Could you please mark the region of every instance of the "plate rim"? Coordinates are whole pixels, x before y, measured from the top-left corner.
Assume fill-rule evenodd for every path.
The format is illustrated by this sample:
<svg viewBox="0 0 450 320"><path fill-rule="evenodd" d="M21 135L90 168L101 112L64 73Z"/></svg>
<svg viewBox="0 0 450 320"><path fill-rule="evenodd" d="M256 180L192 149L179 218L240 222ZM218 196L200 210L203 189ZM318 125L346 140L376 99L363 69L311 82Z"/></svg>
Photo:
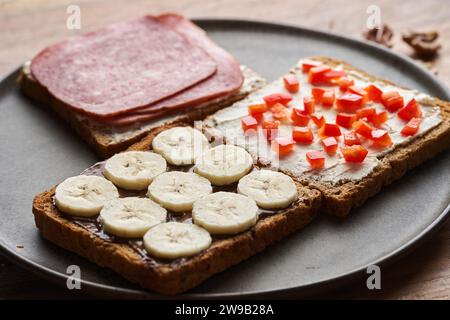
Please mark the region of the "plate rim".
<svg viewBox="0 0 450 320"><path fill-rule="evenodd" d="M122 288L111 285L103 284L81 279L81 285L87 290L83 293L106 297L114 297L158 299L208 299L231 298L253 298L271 295L282 295L295 293L299 296L304 296L307 290L311 291L305 295L309 296L315 292L328 292L331 287L337 287L361 277L369 265L388 266L411 252L426 241L442 227L450 216L450 202L443 211L429 224L421 231L402 245L375 260L360 267L323 280L309 283L303 285L272 289L229 293L184 293L173 297L161 295L141 289L132 289ZM216 23L232 25L243 25L276 29L282 29L341 40L351 45L370 48L381 54L386 55L411 67L427 78L432 79L434 84L442 94L441 98L450 100L450 90L443 82L423 66L417 63L407 55L400 55L378 44L367 41L363 41L357 38L336 33L287 23L283 23L260 19L213 18L199 17L191 20L198 24L212 24ZM42 265L22 255L9 246L0 237L0 254L11 261L38 276L62 286L67 280L69 276ZM22 65L20 65L0 77L0 85L12 80L18 76ZM0 86L0 96L6 90Z"/></svg>

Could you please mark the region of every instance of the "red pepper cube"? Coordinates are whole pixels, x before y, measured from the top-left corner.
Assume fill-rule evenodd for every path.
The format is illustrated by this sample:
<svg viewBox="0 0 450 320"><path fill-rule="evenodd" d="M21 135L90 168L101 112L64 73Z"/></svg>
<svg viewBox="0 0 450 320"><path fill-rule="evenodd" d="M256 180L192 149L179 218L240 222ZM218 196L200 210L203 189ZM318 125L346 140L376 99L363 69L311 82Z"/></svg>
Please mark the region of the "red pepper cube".
<svg viewBox="0 0 450 320"><path fill-rule="evenodd" d="M254 130L256 131L258 127L258 122L254 117L250 116L246 116L241 119L242 128L244 132L247 132L249 130Z"/></svg>
<svg viewBox="0 0 450 320"><path fill-rule="evenodd" d="M303 98L304 108L304 113L309 115L314 113L315 111L315 101L313 97L305 97Z"/></svg>
<svg viewBox="0 0 450 320"><path fill-rule="evenodd" d="M345 128L351 128L355 120L356 122L356 115L354 114L342 113L338 113L336 117L336 124Z"/></svg>
<svg viewBox="0 0 450 320"><path fill-rule="evenodd" d="M272 148L276 151L277 151L279 155L283 156L288 154L292 152L294 149L295 145L295 141L290 138L284 137L278 137L274 139L274 143L272 144Z"/></svg>
<svg viewBox="0 0 450 320"><path fill-rule="evenodd" d="M305 127L294 127L292 133L292 138L297 142L308 144L312 143L313 139L314 139L312 131L309 128Z"/></svg>
<svg viewBox="0 0 450 320"><path fill-rule="evenodd" d="M387 121L389 117L387 112L386 111L382 111L382 112L372 115L370 119L369 120L374 126L379 127Z"/></svg>
<svg viewBox="0 0 450 320"><path fill-rule="evenodd" d="M318 61L308 60L304 60L302 64L302 70L303 72L307 72L314 67L316 67L322 65L322 62Z"/></svg>
<svg viewBox="0 0 450 320"><path fill-rule="evenodd" d="M404 136L412 136L414 135L419 131L420 127L421 119L419 118L412 118L405 126L401 131L401 134Z"/></svg>
<svg viewBox="0 0 450 320"><path fill-rule="evenodd" d="M324 78L325 73L331 70L331 68L325 65L321 65L316 67L311 68L308 72L308 81L312 84L317 84L324 83L325 81L325 76Z"/></svg>
<svg viewBox="0 0 450 320"><path fill-rule="evenodd" d="M414 98L407 104L407 105L398 111L397 115L402 119L406 121L408 121L412 119L413 118L420 118L422 117L422 113L419 105Z"/></svg>
<svg viewBox="0 0 450 320"><path fill-rule="evenodd" d="M398 110L404 106L404 101L402 96L396 91L390 91L382 94L381 99L381 101L384 106L388 111L393 112L397 111Z"/></svg>
<svg viewBox="0 0 450 320"><path fill-rule="evenodd" d="M310 165L313 169L319 169L324 167L325 163L325 154L321 151L315 150L313 151L308 151L306 154L306 158Z"/></svg>
<svg viewBox="0 0 450 320"><path fill-rule="evenodd" d="M287 120L288 118L288 109L283 105L279 103L273 105L270 109L273 118L277 120Z"/></svg>
<svg viewBox="0 0 450 320"><path fill-rule="evenodd" d="M273 138L277 137L278 133L278 129L280 122L275 120L268 120L264 119L262 122L262 125L263 133L266 137L266 138L269 142L272 141Z"/></svg>
<svg viewBox="0 0 450 320"><path fill-rule="evenodd" d="M346 162L356 163L360 163L363 162L366 157L368 153L367 149L360 145L355 145L351 146L341 147L341 151L343 155Z"/></svg>
<svg viewBox="0 0 450 320"><path fill-rule="evenodd" d="M248 111L249 115L255 116L253 115L261 114L267 111L268 109L266 104L265 103L261 103L259 104L252 104L248 106Z"/></svg>
<svg viewBox="0 0 450 320"><path fill-rule="evenodd" d="M353 126L356 133L362 136L370 139L371 137L372 139L372 132L373 128L366 122L364 120L360 119L361 120L355 121Z"/></svg>
<svg viewBox="0 0 450 320"><path fill-rule="evenodd" d="M311 118L317 127L320 128L325 124L325 120L324 116L319 116L311 115Z"/></svg>
<svg viewBox="0 0 450 320"><path fill-rule="evenodd" d="M295 126L300 126L302 127L307 126L310 120L310 116L306 115L303 111L297 108L293 108L291 114L291 119L293 122Z"/></svg>
<svg viewBox="0 0 450 320"><path fill-rule="evenodd" d="M326 90L322 88L317 88L315 87L311 89L311 94L314 99L315 102L320 104L321 102L322 104L322 98Z"/></svg>
<svg viewBox="0 0 450 320"><path fill-rule="evenodd" d="M353 93L359 95L363 97L365 97L367 93L364 88L363 88L356 86L352 85L354 86L350 86L347 91L350 93Z"/></svg>
<svg viewBox="0 0 450 320"><path fill-rule="evenodd" d="M372 131L372 136L371 141L372 139L373 143L379 146L386 147L391 146L393 142L389 134L386 130L377 129Z"/></svg>
<svg viewBox="0 0 450 320"><path fill-rule="evenodd" d="M341 91L347 91L347 90L350 86L354 85L354 80L347 77L343 77L338 79L337 79L334 81L339 87Z"/></svg>
<svg viewBox="0 0 450 320"><path fill-rule="evenodd" d="M369 84L364 90L366 91L367 95L367 99L368 101L381 102L381 97L383 93L383 91L376 86L372 84Z"/></svg>
<svg viewBox="0 0 450 320"><path fill-rule="evenodd" d="M292 100L292 96L290 94L286 93L273 93L275 94L271 94L264 97L263 98L268 108L270 108L276 104L279 103L285 106Z"/></svg>
<svg viewBox="0 0 450 320"><path fill-rule="evenodd" d="M339 126L335 124L329 123L325 123L319 130L319 135L323 137L334 137L341 136L341 132Z"/></svg>
<svg viewBox="0 0 450 320"><path fill-rule="evenodd" d="M324 139L323 140L322 138L321 143L324 148L324 151L330 155L332 155L336 153L338 146L338 145L337 141L335 137L329 137Z"/></svg>
<svg viewBox="0 0 450 320"><path fill-rule="evenodd" d="M364 107L366 108L362 108L356 111L356 118L359 119L365 118L370 121L371 117L376 114L376 109L373 107Z"/></svg>
<svg viewBox="0 0 450 320"><path fill-rule="evenodd" d="M289 74L283 77L283 79L284 85L286 89L287 90L291 93L295 93L299 91L299 81L296 74Z"/></svg>
<svg viewBox="0 0 450 320"><path fill-rule="evenodd" d="M333 106L333 104L335 100L335 95L334 90L326 90L323 95L322 98L322 105L325 106L329 107Z"/></svg>
<svg viewBox="0 0 450 320"><path fill-rule="evenodd" d="M331 70L326 72L325 73L323 77L324 77L324 83L330 85L336 85L336 80L347 76L346 72L342 70Z"/></svg>
<svg viewBox="0 0 450 320"><path fill-rule="evenodd" d="M345 93L337 98L336 100L336 104L337 108L339 111L350 112L354 112L358 109L362 107L363 101L363 97L357 94L349 93Z"/></svg>
<svg viewBox="0 0 450 320"><path fill-rule="evenodd" d="M344 133L344 141L345 145L350 146L355 145L359 145L360 143L360 142L355 132L352 131Z"/></svg>

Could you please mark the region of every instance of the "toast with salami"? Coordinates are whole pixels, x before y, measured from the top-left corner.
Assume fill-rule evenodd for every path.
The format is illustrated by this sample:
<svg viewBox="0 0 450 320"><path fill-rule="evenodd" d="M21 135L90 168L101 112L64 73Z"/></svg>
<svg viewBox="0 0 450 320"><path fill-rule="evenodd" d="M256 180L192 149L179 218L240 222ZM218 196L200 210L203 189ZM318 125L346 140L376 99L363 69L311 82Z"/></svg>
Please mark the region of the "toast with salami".
<svg viewBox="0 0 450 320"><path fill-rule="evenodd" d="M323 196L323 211L336 216L346 216L352 208L360 206L370 197L379 192L382 187L402 177L407 171L442 152L450 146L450 103L413 90L399 87L388 81L377 78L342 61L325 57L316 57L300 61L290 73L233 105L207 117L204 122L216 138L244 147L264 165L276 168L290 175L305 185L320 190ZM250 135L243 134L252 120L252 113L261 124L254 127L258 134ZM275 128L279 137L268 140L263 128Z"/></svg>
<svg viewBox="0 0 450 320"><path fill-rule="evenodd" d="M127 22L111 25L94 32L74 37L46 48L23 67L20 82L21 88L25 95L51 108L74 128L86 142L93 146L99 155L105 158L126 148L143 137L153 129L166 123L197 120L244 97L264 84L264 79L245 66L240 66L231 55L208 38L204 31L182 16L171 14L167 14L156 17L148 16Z"/></svg>

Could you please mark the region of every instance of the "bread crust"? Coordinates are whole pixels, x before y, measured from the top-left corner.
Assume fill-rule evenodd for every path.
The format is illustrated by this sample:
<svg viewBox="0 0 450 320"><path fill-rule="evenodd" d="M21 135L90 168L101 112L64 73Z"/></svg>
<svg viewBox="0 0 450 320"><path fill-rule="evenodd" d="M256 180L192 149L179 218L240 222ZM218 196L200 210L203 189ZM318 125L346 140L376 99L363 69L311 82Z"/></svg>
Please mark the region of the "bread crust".
<svg viewBox="0 0 450 320"><path fill-rule="evenodd" d="M379 192L383 186L385 186L402 177L406 172L428 160L434 157L441 152L450 147L450 102L446 102L437 98L433 98L433 105L438 106L441 111L442 122L424 134L413 139L406 144L397 146L394 150L379 158L381 164L368 176L358 182L353 181L336 184L306 180L302 180L303 183L313 188L320 190L323 196L323 211L329 214L340 217L344 217L348 215L352 208L361 206L365 201ZM341 65L345 71L355 71L366 77L371 81L377 81L388 84L395 85L391 82L377 78L342 61L327 57L312 57L311 59L318 60L330 66Z"/></svg>
<svg viewBox="0 0 450 320"><path fill-rule="evenodd" d="M35 80L30 73L28 64L25 64L21 71L21 74L18 80L22 91L25 95L47 107L49 107L61 117L68 122L71 126L97 153L103 160L119 152L124 150L150 133L162 125L156 125L156 127L147 130L140 127L133 129L128 129L129 133L120 139L116 139L117 133L111 128L98 126L84 117L79 116L62 102L50 95L48 91ZM203 104L201 108L197 108L188 112L182 111L172 116L166 123L191 123L230 105L235 102L242 99L252 92L262 87L267 82L263 78L247 67L242 67L244 78L244 83L240 90L227 97L209 102ZM142 124L144 125L156 123L158 120L151 120Z"/></svg>

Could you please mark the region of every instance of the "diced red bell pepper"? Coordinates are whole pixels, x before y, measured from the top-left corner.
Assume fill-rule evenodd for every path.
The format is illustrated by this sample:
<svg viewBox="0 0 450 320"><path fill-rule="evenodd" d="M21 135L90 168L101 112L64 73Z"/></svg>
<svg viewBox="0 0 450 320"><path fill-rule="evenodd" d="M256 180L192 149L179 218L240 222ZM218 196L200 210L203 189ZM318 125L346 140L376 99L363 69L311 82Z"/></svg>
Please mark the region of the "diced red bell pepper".
<svg viewBox="0 0 450 320"><path fill-rule="evenodd" d="M324 77L323 83L330 85L336 85L336 80L340 78L345 77L347 76L346 72L342 70L330 70L325 73L323 77Z"/></svg>
<svg viewBox="0 0 450 320"><path fill-rule="evenodd" d="M308 72L308 79L309 83L313 84L317 84L324 83L326 82L325 75L325 74L332 69L328 66L324 65L322 65L315 67L311 68Z"/></svg>
<svg viewBox="0 0 450 320"><path fill-rule="evenodd" d="M325 124L325 119L323 115L321 116L319 116L311 115L311 118L317 127L320 128Z"/></svg>
<svg viewBox="0 0 450 320"><path fill-rule="evenodd" d="M365 90L367 94L367 99L368 101L381 102L381 97L383 93L383 91L376 86L372 84L369 84L365 89Z"/></svg>
<svg viewBox="0 0 450 320"><path fill-rule="evenodd" d="M397 111L398 110L404 106L404 101L402 96L396 91L390 91L388 92L384 92L381 97L381 101L382 103L388 111L393 112Z"/></svg>
<svg viewBox="0 0 450 320"><path fill-rule="evenodd" d="M321 151L315 150L313 151L308 151L306 154L306 158L310 165L313 169L319 169L324 167L325 163L325 154Z"/></svg>
<svg viewBox="0 0 450 320"><path fill-rule="evenodd" d="M354 85L354 80L347 77L343 77L338 79L337 79L334 81L339 87L341 91L347 91L347 90L350 86Z"/></svg>
<svg viewBox="0 0 450 320"><path fill-rule="evenodd" d="M253 116L257 114L261 114L267 111L268 109L266 104L265 103L261 103L259 104L252 104L248 106L248 113Z"/></svg>
<svg viewBox="0 0 450 320"><path fill-rule="evenodd" d="M363 97L359 95L351 93L345 93L337 98L336 100L336 104L337 108L339 111L350 112L354 112L362 106L363 101Z"/></svg>
<svg viewBox="0 0 450 320"><path fill-rule="evenodd" d="M304 110L303 110L305 114L313 114L315 111L315 101L313 97L310 97L308 96L303 98L304 108Z"/></svg>
<svg viewBox="0 0 450 320"><path fill-rule="evenodd" d="M312 143L313 139L314 139L312 131L307 127L294 127L292 133L292 137L296 142L305 143L307 144Z"/></svg>
<svg viewBox="0 0 450 320"><path fill-rule="evenodd" d="M308 72L311 68L316 67L322 65L322 62L318 61L310 60L304 60L302 64L302 71L304 72Z"/></svg>
<svg viewBox="0 0 450 320"><path fill-rule="evenodd" d="M355 132L352 131L344 133L344 141L345 145L350 146L355 145L359 145L360 143L360 142Z"/></svg>
<svg viewBox="0 0 450 320"><path fill-rule="evenodd" d="M401 134L405 136L412 136L414 135L419 131L420 127L421 119L419 118L412 118L404 127L401 131Z"/></svg>
<svg viewBox="0 0 450 320"><path fill-rule="evenodd" d="M319 130L319 135L323 137L334 137L341 136L341 132L339 126L335 124L329 123L325 123Z"/></svg>
<svg viewBox="0 0 450 320"><path fill-rule="evenodd" d="M326 90L322 88L313 87L311 91L311 95L313 96L315 102L320 104L321 102L322 104L322 98Z"/></svg>
<svg viewBox="0 0 450 320"><path fill-rule="evenodd" d="M293 108L291 114L291 119L293 122L295 126L300 126L302 127L307 126L310 120L310 116L304 113L303 110L297 109L298 108Z"/></svg>
<svg viewBox="0 0 450 320"><path fill-rule="evenodd" d="M242 128L244 132L247 132L249 130L254 130L256 131L258 127L258 122L254 117L250 116L246 116L241 119Z"/></svg>
<svg viewBox="0 0 450 320"><path fill-rule="evenodd" d="M283 77L284 85L286 89L287 90L291 93L295 93L299 91L299 81L296 74L288 74Z"/></svg>
<svg viewBox="0 0 450 320"><path fill-rule="evenodd" d="M360 145L354 145L352 146L348 146L342 147L340 148L346 162L356 163L360 163L363 162L366 157L369 151L362 146Z"/></svg>
<svg viewBox="0 0 450 320"><path fill-rule="evenodd" d="M355 124L353 126L353 127L356 133L361 135L362 136L367 138L371 138L372 136L372 132L373 128L365 121L361 119L353 123Z"/></svg>
<svg viewBox="0 0 450 320"><path fill-rule="evenodd" d="M402 119L406 121L408 121L412 119L413 118L420 118L422 117L422 113L419 105L414 98L407 104L407 105L398 111L397 115Z"/></svg>
<svg viewBox="0 0 450 320"><path fill-rule="evenodd" d="M273 93L275 94L271 94L264 97L263 98L268 108L270 108L274 105L278 103L279 103L285 106L292 100L292 96L290 94L286 93Z"/></svg>
<svg viewBox="0 0 450 320"><path fill-rule="evenodd" d="M334 90L326 90L323 95L322 98L322 105L328 107L329 107L333 106L335 99L335 94Z"/></svg>
<svg viewBox="0 0 450 320"><path fill-rule="evenodd" d="M356 115L354 114L342 113L338 113L336 117L336 124L337 124L345 128L351 128L355 120L356 122Z"/></svg>
<svg viewBox="0 0 450 320"><path fill-rule="evenodd" d="M329 137L324 139L323 140L322 138L321 143L324 148L324 151L329 154L331 155L336 153L338 146L338 145L337 141L335 137Z"/></svg>
<svg viewBox="0 0 450 320"><path fill-rule="evenodd" d="M269 120L265 119L262 121L262 125L263 133L266 137L269 142L272 141L273 138L277 137L278 133L278 129L280 122L275 120Z"/></svg>
<svg viewBox="0 0 450 320"><path fill-rule="evenodd" d="M377 129L372 131L372 136L371 141L372 139L373 143L379 146L386 147L391 146L393 142L389 134L386 130Z"/></svg>
<svg viewBox="0 0 450 320"><path fill-rule="evenodd" d="M278 137L274 139L274 143L272 145L273 149L278 152L279 155L283 156L290 153L294 150L295 145L295 141L293 139L285 137Z"/></svg>
<svg viewBox="0 0 450 320"><path fill-rule="evenodd" d="M359 119L365 118L370 121L371 117L376 114L376 109L373 107L364 107L366 108L362 108L356 111L356 118Z"/></svg>
<svg viewBox="0 0 450 320"><path fill-rule="evenodd" d="M387 121L389 117L388 118L388 114L386 111L382 111L371 116L369 120L374 126L379 127Z"/></svg>
<svg viewBox="0 0 450 320"><path fill-rule="evenodd" d="M352 85L354 86L350 86L347 91L350 93L353 93L361 96L364 97L368 94L367 93L363 88L356 86Z"/></svg>
<svg viewBox="0 0 450 320"><path fill-rule="evenodd" d="M277 120L282 120L280 121L287 120L288 118L288 110L285 106L280 103L277 103L270 108L270 112L272 113L272 117Z"/></svg>

